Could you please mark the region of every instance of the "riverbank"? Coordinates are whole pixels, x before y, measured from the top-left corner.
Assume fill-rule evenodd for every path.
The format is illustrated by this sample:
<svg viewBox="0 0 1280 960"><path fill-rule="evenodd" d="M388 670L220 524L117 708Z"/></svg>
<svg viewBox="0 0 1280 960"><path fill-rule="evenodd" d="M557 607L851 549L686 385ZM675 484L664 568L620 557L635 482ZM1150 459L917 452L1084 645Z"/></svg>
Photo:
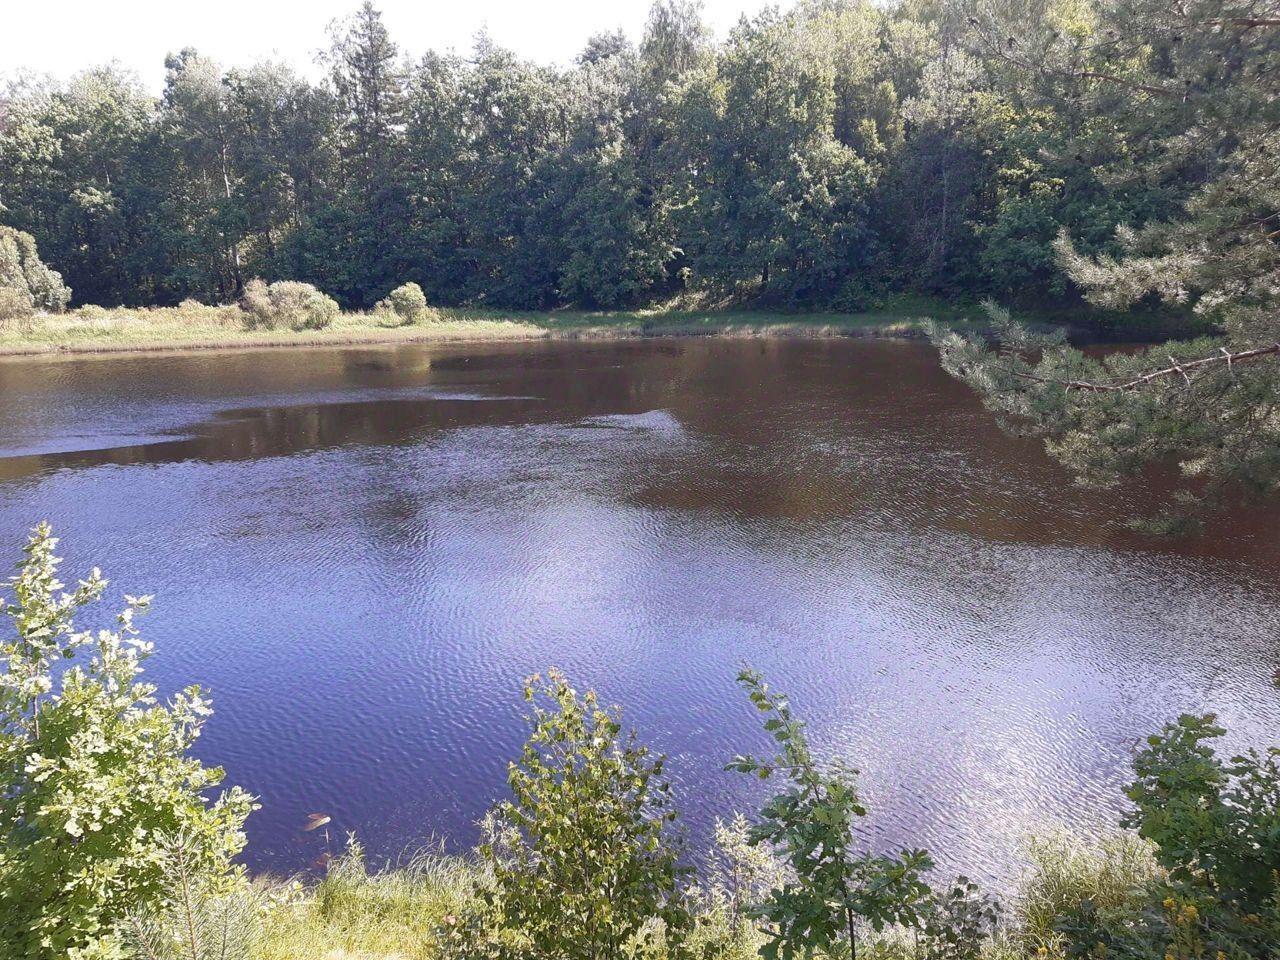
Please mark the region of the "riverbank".
<svg viewBox="0 0 1280 960"><path fill-rule="evenodd" d="M468 308L430 308L422 321L408 325L386 312L346 312L323 330L249 329L243 312L237 306L209 306L188 302L177 307L121 308L82 307L64 314L47 314L0 324L0 357L12 356L399 344L403 343L554 339L621 339L694 336L792 338L852 337L922 339L930 320L964 331L981 331L989 326L982 307L930 297L901 295L861 312L786 312L761 310L666 307L626 311L555 310L518 312ZM1150 314L1119 316L1083 310L1030 309L1017 314L1035 327L1064 327L1074 341L1155 341L1206 333L1206 327L1185 316Z"/></svg>
<svg viewBox="0 0 1280 960"><path fill-rule="evenodd" d="M370 871L357 855L335 858L318 880L256 881L254 891L261 923L247 952L251 960L352 960L356 958L412 960L520 955L520 940L497 925L483 895L493 889L492 877L480 863L467 857L421 855L395 868ZM986 931L979 925L969 930L973 960L1042 960L1065 957L1070 944L1056 927L1085 904L1119 913L1142 908L1142 888L1160 877L1149 846L1130 834L1115 834L1091 845L1060 834L1027 843L1027 871L1012 898L1003 904L1001 923ZM740 863L721 849L718 854L721 866L707 885L693 893L693 925L684 954L669 951L660 933L637 955L662 960L681 955L713 956L728 960L756 960L766 938L741 912L761 893L758 867ZM891 927L879 932L864 930L857 954L879 960L935 960L940 954L934 940Z"/></svg>
<svg viewBox="0 0 1280 960"><path fill-rule="evenodd" d="M169 308L81 308L62 315L40 315L20 325L0 326L0 355L190 350L238 348L363 345L432 342L546 339L617 339L664 336L821 337L841 336L922 337L927 317L964 327L978 322L980 311L962 309L942 302L913 299L858 313L802 313L675 309L603 312L561 310L517 313L475 309L432 309L421 323L405 324L387 313L344 313L325 330L247 329L243 312L233 306L214 307L192 304Z"/></svg>

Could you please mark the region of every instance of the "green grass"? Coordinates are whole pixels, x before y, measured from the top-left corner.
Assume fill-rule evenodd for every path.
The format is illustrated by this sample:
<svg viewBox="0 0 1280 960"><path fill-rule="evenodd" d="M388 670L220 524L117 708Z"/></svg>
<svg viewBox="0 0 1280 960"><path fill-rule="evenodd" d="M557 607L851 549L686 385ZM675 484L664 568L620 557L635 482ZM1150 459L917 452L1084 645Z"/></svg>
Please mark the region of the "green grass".
<svg viewBox="0 0 1280 960"><path fill-rule="evenodd" d="M258 881L258 887L274 905L263 912L262 927L250 960L437 960L485 954L464 952L461 943L477 943L460 935L469 917L486 915L477 892L491 887L486 870L470 858L426 855L384 872L368 872L357 856L335 859L324 877L308 886L294 881ZM1088 845L1060 833L1029 842L1028 868L1018 893L1006 904L1005 923L983 947L984 960L1039 960L1063 957L1065 945L1053 926L1087 899L1103 910L1134 902L1135 891L1158 876L1150 845L1131 834L1117 834ZM732 923L714 890L703 890L692 940L696 955L731 960L752 960L764 939L749 927ZM892 929L870 934L859 945L859 956L868 960L927 960L918 936L910 930ZM491 945L498 939L518 948L518 935L480 927L479 941ZM664 960L669 954L659 945L642 953L646 960Z"/></svg>
<svg viewBox="0 0 1280 960"><path fill-rule="evenodd" d="M386 313L343 313L333 325L321 331L246 330L242 311L233 306L206 306L189 302L172 308L117 308L83 307L62 315L40 315L21 322L0 323L0 354L184 349L470 340L508 340L554 338L617 338L690 335L815 337L822 336L921 336L927 316L963 327L981 312L922 298L898 298L879 308L858 313L786 313L769 311L662 309L603 312L572 310L517 312L476 309L433 309L428 320L407 326Z"/></svg>
<svg viewBox="0 0 1280 960"><path fill-rule="evenodd" d="M262 933L253 953L254 960L310 960L314 958L399 958L416 960L441 956L436 932L452 918L463 915L475 900L475 888L485 879L479 869L461 858L421 856L406 866L370 875L358 859L341 857L318 884L299 895L292 895L288 885L268 886L267 893L285 901L266 912Z"/></svg>

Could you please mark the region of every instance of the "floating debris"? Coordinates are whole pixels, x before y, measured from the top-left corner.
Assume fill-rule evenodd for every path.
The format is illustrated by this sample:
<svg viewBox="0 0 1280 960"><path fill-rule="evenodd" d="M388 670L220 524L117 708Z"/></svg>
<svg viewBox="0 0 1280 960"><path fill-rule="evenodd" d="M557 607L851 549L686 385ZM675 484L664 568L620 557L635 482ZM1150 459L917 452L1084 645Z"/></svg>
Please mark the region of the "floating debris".
<svg viewBox="0 0 1280 960"><path fill-rule="evenodd" d="M313 813L308 816L307 823L302 827L303 832L311 832L329 823L332 819L329 815L321 813Z"/></svg>

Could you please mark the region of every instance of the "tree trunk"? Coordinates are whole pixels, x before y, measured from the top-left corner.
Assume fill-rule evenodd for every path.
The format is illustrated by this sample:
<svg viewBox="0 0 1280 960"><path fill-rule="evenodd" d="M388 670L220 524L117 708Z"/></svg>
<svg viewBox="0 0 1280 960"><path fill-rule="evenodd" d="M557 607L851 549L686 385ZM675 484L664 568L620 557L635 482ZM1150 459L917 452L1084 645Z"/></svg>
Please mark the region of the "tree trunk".
<svg viewBox="0 0 1280 960"><path fill-rule="evenodd" d="M230 255L235 294L239 294L243 290L239 245L238 240L232 240L230 244ZM226 143L224 138L221 147L220 155L222 176L224 185L224 195L229 205L233 198L233 193L230 182Z"/></svg>

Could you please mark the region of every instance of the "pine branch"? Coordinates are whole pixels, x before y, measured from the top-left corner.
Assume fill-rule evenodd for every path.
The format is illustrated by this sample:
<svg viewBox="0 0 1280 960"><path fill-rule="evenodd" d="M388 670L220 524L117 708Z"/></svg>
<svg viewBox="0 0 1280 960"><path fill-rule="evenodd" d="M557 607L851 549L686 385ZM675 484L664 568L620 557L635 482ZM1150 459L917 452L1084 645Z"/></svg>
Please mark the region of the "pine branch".
<svg viewBox="0 0 1280 960"><path fill-rule="evenodd" d="M1208 18L1201 20L1193 20L1184 3L1179 2L1173 5L1173 10L1176 15L1186 21L1191 27L1236 26L1248 29L1267 26L1280 26L1280 18L1270 17L1230 17Z"/></svg>
<svg viewBox="0 0 1280 960"><path fill-rule="evenodd" d="M1013 375L1021 379L1059 386L1068 391L1111 392L1126 392L1135 390L1163 377L1181 375L1189 385L1191 381L1186 371L1217 363L1226 363L1230 369L1235 363L1280 354L1280 341L1269 346L1252 349L1233 354L1220 347L1221 355L1210 356L1180 363L1170 358L1172 365L1127 381L1112 383L1082 380L1071 380L1042 376L1030 373L1013 371Z"/></svg>
<svg viewBox="0 0 1280 960"><path fill-rule="evenodd" d="M1280 18L1262 18L1241 17L1237 18L1216 18L1199 21L1197 26L1227 26L1242 27L1246 29L1251 29L1261 27L1280 27Z"/></svg>
<svg viewBox="0 0 1280 960"><path fill-rule="evenodd" d="M1025 58L1012 52L1012 37L1005 43L997 42L979 28L977 35L989 52L1022 69L1032 73L1049 74L1077 80L1096 80L1124 87L1130 90L1168 98L1179 96L1180 92L1168 88L1146 84L1104 72L1055 67L1046 62L1033 63ZM970 22L976 27L978 23L975 18L970 18Z"/></svg>
<svg viewBox="0 0 1280 960"><path fill-rule="evenodd" d="M1166 88L1144 84L1108 74L1092 71L1079 71L1066 74L1081 79L1093 79L1127 87L1131 89L1163 97L1172 97L1179 95L1174 91Z"/></svg>

